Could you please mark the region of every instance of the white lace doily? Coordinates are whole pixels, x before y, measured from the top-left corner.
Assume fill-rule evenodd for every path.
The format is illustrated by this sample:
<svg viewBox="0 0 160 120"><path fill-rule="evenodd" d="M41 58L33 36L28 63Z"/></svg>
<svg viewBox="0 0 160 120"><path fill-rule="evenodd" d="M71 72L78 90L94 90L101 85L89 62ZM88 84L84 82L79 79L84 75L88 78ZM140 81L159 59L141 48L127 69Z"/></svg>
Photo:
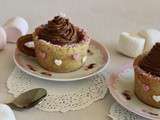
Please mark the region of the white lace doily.
<svg viewBox="0 0 160 120"><path fill-rule="evenodd" d="M39 104L35 106L35 107L40 109L44 111L50 111L48 112L56 111L65 112L71 110L78 110L82 108L84 108L88 106L95 101L101 99L105 96L107 89L105 78L103 74L95 76L94 77L78 81L70 82L56 82L39 79L26 74L16 67L10 76L7 82L7 86L9 91L9 93L13 94L15 97L24 92L25 91L35 88L39 88L40 87L46 89L48 94Z"/></svg>
<svg viewBox="0 0 160 120"><path fill-rule="evenodd" d="M148 119L141 117L129 111L116 102L114 103L113 103L110 109L109 114L108 116L112 118L114 120L148 120Z"/></svg>

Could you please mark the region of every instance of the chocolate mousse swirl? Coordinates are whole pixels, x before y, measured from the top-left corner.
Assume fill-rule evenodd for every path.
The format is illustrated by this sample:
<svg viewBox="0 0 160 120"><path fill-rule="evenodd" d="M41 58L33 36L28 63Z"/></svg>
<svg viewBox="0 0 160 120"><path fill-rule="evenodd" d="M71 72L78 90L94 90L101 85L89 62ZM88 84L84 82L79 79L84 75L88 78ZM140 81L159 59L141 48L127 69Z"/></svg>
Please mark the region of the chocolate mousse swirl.
<svg viewBox="0 0 160 120"><path fill-rule="evenodd" d="M140 67L147 72L153 74L151 75L155 75L160 77L160 43L156 43L148 54L143 58L141 62Z"/></svg>
<svg viewBox="0 0 160 120"><path fill-rule="evenodd" d="M56 16L53 20L49 21L48 20L48 24L42 25L35 30L36 34L37 34L39 39L43 39L47 41L48 41L53 44L63 45L68 44L79 42L77 34L77 29L73 26L74 25L70 23L68 19L58 16Z"/></svg>

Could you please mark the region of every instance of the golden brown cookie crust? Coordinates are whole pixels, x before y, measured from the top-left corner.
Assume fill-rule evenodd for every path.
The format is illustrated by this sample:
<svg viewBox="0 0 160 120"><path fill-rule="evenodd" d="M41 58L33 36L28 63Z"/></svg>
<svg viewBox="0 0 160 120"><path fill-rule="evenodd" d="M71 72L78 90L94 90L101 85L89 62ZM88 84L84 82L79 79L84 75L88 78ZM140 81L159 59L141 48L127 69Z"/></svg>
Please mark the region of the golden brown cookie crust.
<svg viewBox="0 0 160 120"><path fill-rule="evenodd" d="M80 42L82 43L73 44L70 46L68 45L62 46L51 44L50 43L43 40L41 40L36 37L34 37L35 51L37 56L36 57L39 64L44 68L50 71L57 72L69 72L74 71L80 68L86 62L82 60L85 58L83 57L87 57L87 49L88 51L90 41ZM38 56L39 52L44 52L46 53L46 57L45 59L40 56ZM73 59L73 55L75 54L79 54L80 58L77 60ZM59 65L56 65L55 62L55 60L63 62Z"/></svg>

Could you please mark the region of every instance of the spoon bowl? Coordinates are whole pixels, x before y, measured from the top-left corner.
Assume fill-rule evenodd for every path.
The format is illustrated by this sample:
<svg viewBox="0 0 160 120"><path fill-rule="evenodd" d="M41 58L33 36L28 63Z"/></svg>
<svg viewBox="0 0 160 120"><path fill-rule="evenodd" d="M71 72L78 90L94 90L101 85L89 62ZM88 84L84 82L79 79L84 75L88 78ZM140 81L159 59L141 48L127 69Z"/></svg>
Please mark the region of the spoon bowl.
<svg viewBox="0 0 160 120"><path fill-rule="evenodd" d="M6 104L8 105L13 109L21 110L22 109L30 108L34 106L40 102L47 94L47 91L45 89L41 88L36 88L31 90L30 90L23 93L16 98L10 103Z"/></svg>

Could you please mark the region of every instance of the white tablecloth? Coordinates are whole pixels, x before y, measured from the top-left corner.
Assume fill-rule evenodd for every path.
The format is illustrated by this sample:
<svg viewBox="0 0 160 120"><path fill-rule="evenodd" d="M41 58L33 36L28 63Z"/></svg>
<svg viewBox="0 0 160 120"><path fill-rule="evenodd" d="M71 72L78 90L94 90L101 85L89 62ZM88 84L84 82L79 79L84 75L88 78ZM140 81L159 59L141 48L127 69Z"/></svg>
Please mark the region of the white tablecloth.
<svg viewBox="0 0 160 120"><path fill-rule="evenodd" d="M119 54L115 50L115 44L120 32L125 31L135 31L147 28L159 28L160 24L160 0L0 0L0 24L4 24L7 19L13 16L21 16L25 18L28 22L30 27L30 32L32 32L36 26L47 22L47 20L52 19L57 13L62 12L66 13L67 17L68 15L74 23L87 29L90 31L90 34L93 38L102 43L108 48L111 54L111 62L109 66L108 65L108 70L112 72L122 65L132 60ZM105 99L98 101L85 109L78 111L72 111L64 113L53 112L51 113L41 111L34 108L21 112L14 111L16 116L17 120L75 120L107 120L107 113L111 104L115 101L110 95L106 95ZM15 65L13 61L12 56L14 51L15 45L11 44L8 44L5 50L0 52L0 102L6 102L11 100L12 96L7 93L6 82L8 77L12 71Z"/></svg>

